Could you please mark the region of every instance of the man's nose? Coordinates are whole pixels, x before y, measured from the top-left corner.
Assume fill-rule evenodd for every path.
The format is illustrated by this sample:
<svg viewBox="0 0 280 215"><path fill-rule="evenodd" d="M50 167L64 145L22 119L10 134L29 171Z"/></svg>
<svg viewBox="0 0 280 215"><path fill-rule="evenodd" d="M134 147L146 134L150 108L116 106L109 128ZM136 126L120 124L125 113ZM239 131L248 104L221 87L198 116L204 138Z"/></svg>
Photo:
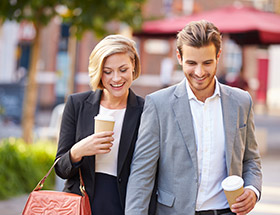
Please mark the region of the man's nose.
<svg viewBox="0 0 280 215"><path fill-rule="evenodd" d="M204 75L204 71L201 65L198 65L195 70L195 75L199 77L202 77Z"/></svg>

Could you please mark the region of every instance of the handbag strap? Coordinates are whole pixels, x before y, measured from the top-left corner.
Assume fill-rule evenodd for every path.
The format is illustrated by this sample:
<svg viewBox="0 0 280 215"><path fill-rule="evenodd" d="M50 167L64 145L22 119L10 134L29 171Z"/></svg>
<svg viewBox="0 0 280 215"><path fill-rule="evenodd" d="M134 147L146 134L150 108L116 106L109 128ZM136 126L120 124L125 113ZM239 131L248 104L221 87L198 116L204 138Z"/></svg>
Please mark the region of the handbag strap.
<svg viewBox="0 0 280 215"><path fill-rule="evenodd" d="M57 158L45 176L42 178L34 189L33 191L38 191L42 189L45 181L46 179L49 175L54 167L60 159L60 158L61 157ZM82 178L82 176L80 168L79 169L80 185L80 190L83 196L87 195L86 194L86 192L84 182Z"/></svg>

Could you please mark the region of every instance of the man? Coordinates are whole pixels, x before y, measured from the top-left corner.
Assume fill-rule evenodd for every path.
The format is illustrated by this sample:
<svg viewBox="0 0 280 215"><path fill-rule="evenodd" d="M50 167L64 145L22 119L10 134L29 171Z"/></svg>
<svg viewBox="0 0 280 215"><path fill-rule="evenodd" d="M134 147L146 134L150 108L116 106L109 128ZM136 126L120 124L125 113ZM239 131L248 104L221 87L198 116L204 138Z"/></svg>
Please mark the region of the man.
<svg viewBox="0 0 280 215"><path fill-rule="evenodd" d="M155 183L157 184L157 215L187 215L236 214L241 215L246 214L253 209L256 202L260 197L262 179L260 158L254 132L252 101L248 92L220 84L215 76L218 62L221 51L221 36L219 30L211 23L203 20L196 22L190 22L177 36L177 53L178 61L182 66L186 79L177 85L159 91L147 96L141 121L138 138L131 167L131 173L128 184L126 203L126 215L142 215L147 214L148 203ZM240 175L244 180L245 191L237 200L230 210L220 182L229 175Z"/></svg>

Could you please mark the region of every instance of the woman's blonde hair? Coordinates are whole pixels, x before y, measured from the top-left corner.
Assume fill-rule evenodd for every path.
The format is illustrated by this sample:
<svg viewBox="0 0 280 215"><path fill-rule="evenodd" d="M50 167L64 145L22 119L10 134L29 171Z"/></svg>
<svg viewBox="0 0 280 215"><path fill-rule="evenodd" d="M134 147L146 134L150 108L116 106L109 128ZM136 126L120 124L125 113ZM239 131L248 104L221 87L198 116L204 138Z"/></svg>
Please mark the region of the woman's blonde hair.
<svg viewBox="0 0 280 215"><path fill-rule="evenodd" d="M137 52L135 42L127 37L120 35L109 35L102 40L96 45L91 54L89 58L89 64L88 68L90 80L90 85L93 90L100 89L104 89L101 79L103 71L103 67L106 59L110 56L117 53L126 53L130 57L131 61L134 66L133 77L133 81L139 77L141 71L140 64L139 56Z"/></svg>

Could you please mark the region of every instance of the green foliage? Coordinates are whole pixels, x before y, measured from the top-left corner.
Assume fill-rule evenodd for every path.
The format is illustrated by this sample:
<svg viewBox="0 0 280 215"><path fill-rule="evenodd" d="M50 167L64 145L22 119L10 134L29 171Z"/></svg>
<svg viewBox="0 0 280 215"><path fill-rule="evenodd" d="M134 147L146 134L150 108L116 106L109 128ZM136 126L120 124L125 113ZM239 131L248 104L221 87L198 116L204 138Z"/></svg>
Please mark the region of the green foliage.
<svg viewBox="0 0 280 215"><path fill-rule="evenodd" d="M71 25L76 27L76 33L79 38L83 33L88 30L94 32L97 37L101 37L109 33L114 33L114 29L110 28L107 24L112 21L123 22L135 29L140 29L142 21L141 7L145 0L101 0L86 0L82 1L78 0L62 0L63 4L69 9L68 13L64 17L64 21L69 23Z"/></svg>
<svg viewBox="0 0 280 215"><path fill-rule="evenodd" d="M4 19L15 20L19 22L25 20L33 22L35 26L47 25L51 19L56 15L61 16L63 20L76 28L76 35L80 38L85 31L93 31L99 38L109 33L114 33L114 29L113 29L107 25L110 21L122 22L127 24L136 30L141 27L142 19L141 8L145 0L82 0L84 1L78 0L0 0L0 18ZM58 9L64 8L64 12Z"/></svg>
<svg viewBox="0 0 280 215"><path fill-rule="evenodd" d="M25 20L33 22L35 26L40 25L44 25L48 24L51 19L57 14L55 7L59 4L59 0L4 0L0 1L0 18L2 17L4 19L15 20L19 22Z"/></svg>
<svg viewBox="0 0 280 215"><path fill-rule="evenodd" d="M5 139L0 142L0 186L0 199L4 199L7 198L24 193L30 193L34 189L38 182L42 179L49 169L53 163L55 158L56 149L56 145L50 142L40 142L32 144L26 144L22 139L8 138L10 139ZM55 175L54 170L46 180L44 184L44 189L51 189L54 187L55 179Z"/></svg>

